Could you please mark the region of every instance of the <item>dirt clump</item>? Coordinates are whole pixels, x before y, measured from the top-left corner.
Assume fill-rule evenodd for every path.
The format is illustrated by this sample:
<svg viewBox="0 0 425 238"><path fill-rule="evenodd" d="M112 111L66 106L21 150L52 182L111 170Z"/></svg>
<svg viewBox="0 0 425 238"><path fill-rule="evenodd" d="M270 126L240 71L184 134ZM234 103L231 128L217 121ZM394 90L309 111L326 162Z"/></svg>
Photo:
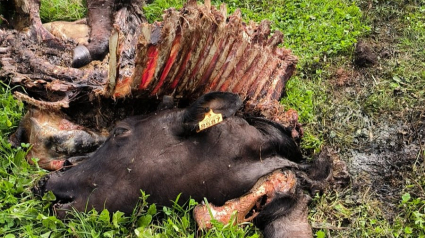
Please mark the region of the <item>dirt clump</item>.
<svg viewBox="0 0 425 238"><path fill-rule="evenodd" d="M340 67L342 68L338 68L334 74L333 77L334 78L332 83L338 87L351 86L356 83L356 80L358 76L358 74L356 71L344 68L345 67Z"/></svg>
<svg viewBox="0 0 425 238"><path fill-rule="evenodd" d="M354 64L359 67L369 67L375 65L377 62L377 56L372 49L367 43L363 41L359 41L356 45L355 51L354 54Z"/></svg>

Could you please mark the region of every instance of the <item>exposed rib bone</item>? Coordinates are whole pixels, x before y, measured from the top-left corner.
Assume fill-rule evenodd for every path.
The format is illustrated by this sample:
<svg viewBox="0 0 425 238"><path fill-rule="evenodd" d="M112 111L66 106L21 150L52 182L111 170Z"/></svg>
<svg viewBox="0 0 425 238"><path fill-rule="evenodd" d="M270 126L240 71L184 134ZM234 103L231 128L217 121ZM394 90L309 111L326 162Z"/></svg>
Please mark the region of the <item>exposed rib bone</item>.
<svg viewBox="0 0 425 238"><path fill-rule="evenodd" d="M37 107L44 110L58 110L62 108L68 108L69 106L69 101L66 99L60 100L62 101L53 102L49 102L37 100L26 95L22 93L18 92L14 92L14 96L18 99L22 101L24 101L29 104Z"/></svg>

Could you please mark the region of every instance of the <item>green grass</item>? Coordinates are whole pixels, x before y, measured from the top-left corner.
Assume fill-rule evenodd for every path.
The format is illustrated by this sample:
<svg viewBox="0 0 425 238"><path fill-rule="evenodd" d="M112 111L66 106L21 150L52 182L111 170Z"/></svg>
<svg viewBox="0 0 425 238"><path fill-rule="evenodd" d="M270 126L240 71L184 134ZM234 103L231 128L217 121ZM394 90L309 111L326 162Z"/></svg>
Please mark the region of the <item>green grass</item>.
<svg viewBox="0 0 425 238"><path fill-rule="evenodd" d="M177 9L181 8L186 1L182 0L160 0L158 1L154 1L150 4L146 6L143 7L143 9L146 19L151 23L155 21L161 21L162 19L163 10L174 7L173 8Z"/></svg>
<svg viewBox="0 0 425 238"><path fill-rule="evenodd" d="M1 4L0 6L0 26L3 22L3 19L2 19L4 12L4 8Z"/></svg>
<svg viewBox="0 0 425 238"><path fill-rule="evenodd" d="M330 103L319 103L315 114L318 118L317 122L322 122L314 129L321 134L333 145L352 148L360 144L359 131L369 130L371 126L379 126L379 118L385 117L394 117L391 115L408 115L422 110L425 100L425 76L423 72L425 64L425 46L422 42L425 32L425 28L421 27L424 23L424 3L415 5L407 4L398 1L376 4L373 12L368 15L368 21L373 22L388 18L388 22L374 28L370 34L374 35L375 41L370 38L366 38L369 43L384 52L388 50L390 57L381 60L377 67L361 69L363 71L349 87L338 87L330 82L335 76L335 68L343 67L350 72L350 66L346 63L334 63L333 68L325 69L327 80L323 80L316 88L325 89L320 90L310 89L316 92L322 92L325 96L318 94L317 101L326 101ZM351 61L350 56L339 56L338 61L347 62ZM402 116L399 120L403 120Z"/></svg>
<svg viewBox="0 0 425 238"><path fill-rule="evenodd" d="M0 83L0 103L2 110L0 112L0 174L1 178L0 183L0 234L14 233L19 234L30 228L35 221L39 212L44 210L41 201L34 198L30 189L39 175L46 173L41 171L36 167L29 165L25 160L25 156L30 145L23 144L17 148L12 148L8 142L7 137L10 133L17 125L23 113L23 104L15 100L11 94L11 88L7 85Z"/></svg>
<svg viewBox="0 0 425 238"><path fill-rule="evenodd" d="M55 1L47 0L41 0L40 15L43 22L48 22L60 20L68 21L72 21L77 20L83 18L86 14L86 10L85 6L86 6L85 0L53 0Z"/></svg>
<svg viewBox="0 0 425 238"><path fill-rule="evenodd" d="M7 135L9 131L15 128L20 120L23 114L24 106L22 102L15 101L11 93L11 88L7 85L0 81L0 104L2 109L3 109L0 113L0 136Z"/></svg>
<svg viewBox="0 0 425 238"><path fill-rule="evenodd" d="M391 224L384 216L380 208L382 204L378 201L370 198L371 194L366 190L361 191L364 196L354 197L347 196L351 191L347 191L333 192L315 197L310 214L310 220L315 228L316 226L316 235L321 234L321 237L392 237L393 230Z"/></svg>

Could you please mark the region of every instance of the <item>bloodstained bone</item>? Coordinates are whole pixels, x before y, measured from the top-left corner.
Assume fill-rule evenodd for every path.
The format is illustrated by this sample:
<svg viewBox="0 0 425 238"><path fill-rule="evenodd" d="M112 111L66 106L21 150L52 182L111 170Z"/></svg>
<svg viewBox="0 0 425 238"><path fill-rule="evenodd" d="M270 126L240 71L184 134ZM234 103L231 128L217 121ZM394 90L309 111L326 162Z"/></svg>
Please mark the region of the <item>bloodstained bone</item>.
<svg viewBox="0 0 425 238"><path fill-rule="evenodd" d="M193 213L199 229L212 228L211 218L225 224L229 223L236 211L236 216L235 223L251 222L258 214L260 210L274 199L276 194L294 194L296 190L297 179L294 173L290 171L282 172L279 170L259 179L258 181L249 192L241 197L227 201L223 206L219 207L215 206L212 204L200 204L195 207ZM264 205L261 201L266 198Z"/></svg>
<svg viewBox="0 0 425 238"><path fill-rule="evenodd" d="M286 82L294 72L297 59L289 50L277 47L283 42L283 34L277 31L270 37L270 22L266 20L262 21L260 25L253 23L247 24L242 21L241 14L238 10L228 17L224 7L217 9L208 1L203 5L191 0L180 10L170 9L165 11L162 22L152 24L142 23L133 68L132 76L109 84L114 97L127 97L132 93L149 96L160 96L171 93L177 97L181 96L195 98L208 91L227 91L237 93L244 99L251 101L251 105L262 100L264 105L277 103L284 89ZM125 43L125 39L119 36L125 34L118 29L118 41L113 42L118 50L117 56L121 55L119 49L127 49L119 46ZM117 75L120 75L121 64L116 64ZM122 85L128 85L132 90L122 90ZM175 77L167 77L170 73ZM186 40L185 44L179 43Z"/></svg>
<svg viewBox="0 0 425 238"><path fill-rule="evenodd" d="M290 50L278 47L283 41L283 34L277 31L270 37L270 21L264 20L258 25L252 22L247 24L242 21L240 11L236 10L232 15L227 16L227 11L224 5L217 9L207 0L204 5L191 0L181 10L169 9L164 12L163 21L150 24L141 22L137 40L137 49L133 60L118 63L115 59L123 55L120 50L125 50L128 40L121 35L129 35L121 30L123 22L115 25L116 40L111 41L111 47L117 50L109 62L110 67L116 71L116 75L124 75L128 76L109 80L109 90L114 98L125 98L131 96L150 98L171 95L177 98L194 99L204 93L212 91L226 91L236 93L246 101L245 113L265 116L287 126L294 128L293 133L294 138L300 138L302 134L301 126L298 122L298 116L295 111L285 111L278 101L283 93L286 83L294 73L297 60ZM131 37L133 43L137 38ZM125 68L125 73L120 72Z"/></svg>

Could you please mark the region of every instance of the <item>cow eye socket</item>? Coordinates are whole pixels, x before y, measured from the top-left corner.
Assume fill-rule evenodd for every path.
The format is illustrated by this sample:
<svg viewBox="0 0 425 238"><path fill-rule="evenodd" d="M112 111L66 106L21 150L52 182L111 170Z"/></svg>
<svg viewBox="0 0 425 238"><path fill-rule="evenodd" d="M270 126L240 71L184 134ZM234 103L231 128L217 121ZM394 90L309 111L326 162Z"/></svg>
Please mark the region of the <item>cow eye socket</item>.
<svg viewBox="0 0 425 238"><path fill-rule="evenodd" d="M114 132L114 137L124 134L125 132L130 131L128 130L130 129L119 127L115 129Z"/></svg>

